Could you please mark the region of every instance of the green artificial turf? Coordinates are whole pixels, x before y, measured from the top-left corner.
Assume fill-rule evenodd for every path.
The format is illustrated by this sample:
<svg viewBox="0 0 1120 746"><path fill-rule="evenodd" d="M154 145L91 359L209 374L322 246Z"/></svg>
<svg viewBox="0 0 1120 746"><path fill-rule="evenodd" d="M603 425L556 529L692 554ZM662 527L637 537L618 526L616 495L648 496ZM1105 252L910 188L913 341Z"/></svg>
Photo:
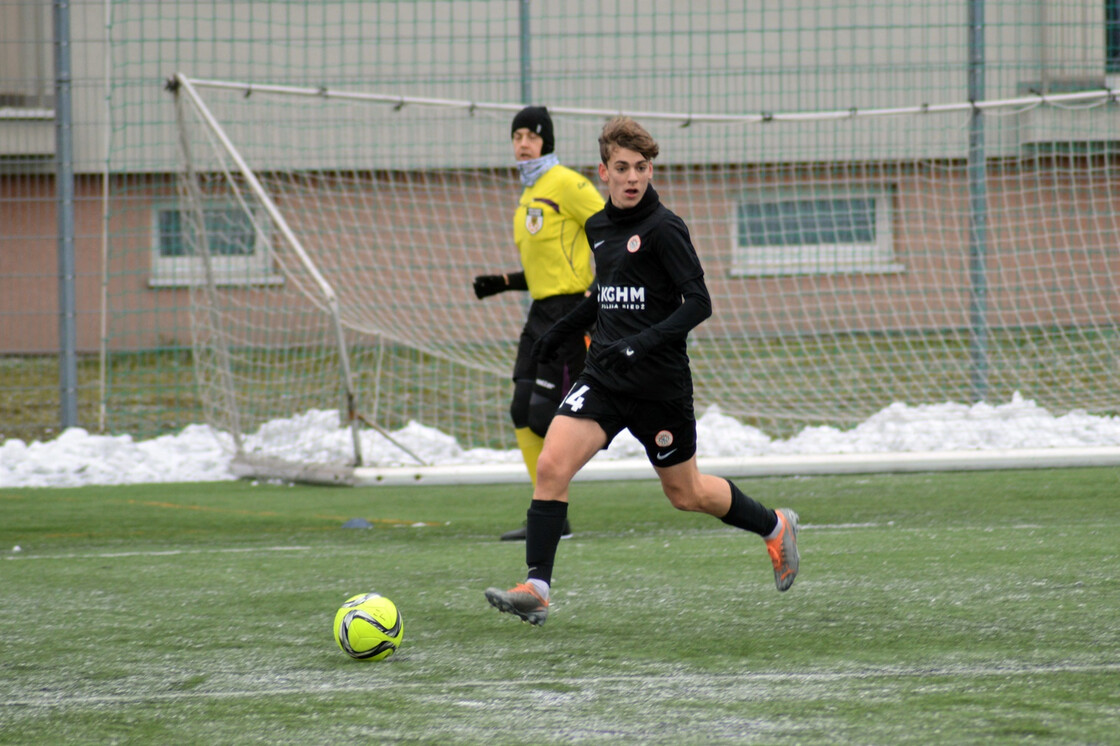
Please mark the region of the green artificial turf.
<svg viewBox="0 0 1120 746"><path fill-rule="evenodd" d="M559 546L549 622L533 628L488 606L481 591L524 579L524 544L496 540L523 520L529 494L520 486L333 488L231 483L0 490L0 743L323 743L348 740L407 743L1023 743L1109 743L1120 733L1120 471L1111 468L740 480L741 488L770 506L791 506L801 514L802 573L789 593L777 593L762 541L706 516L675 512L653 482L575 483L570 514L576 535ZM343 599L373 589L396 601L406 622L403 647L382 663L352 661L334 645L330 622ZM370 529L341 528L356 516L374 523Z"/></svg>

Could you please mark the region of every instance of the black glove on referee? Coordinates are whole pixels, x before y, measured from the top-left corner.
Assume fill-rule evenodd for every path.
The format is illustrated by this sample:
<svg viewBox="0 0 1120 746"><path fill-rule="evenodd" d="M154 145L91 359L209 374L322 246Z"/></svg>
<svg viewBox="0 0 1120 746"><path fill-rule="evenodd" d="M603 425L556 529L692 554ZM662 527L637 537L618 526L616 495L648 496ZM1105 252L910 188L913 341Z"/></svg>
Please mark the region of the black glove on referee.
<svg viewBox="0 0 1120 746"><path fill-rule="evenodd" d="M482 299L486 297L498 294L509 289L507 282L506 276L500 275L481 275L475 277L473 281L473 287L477 298Z"/></svg>

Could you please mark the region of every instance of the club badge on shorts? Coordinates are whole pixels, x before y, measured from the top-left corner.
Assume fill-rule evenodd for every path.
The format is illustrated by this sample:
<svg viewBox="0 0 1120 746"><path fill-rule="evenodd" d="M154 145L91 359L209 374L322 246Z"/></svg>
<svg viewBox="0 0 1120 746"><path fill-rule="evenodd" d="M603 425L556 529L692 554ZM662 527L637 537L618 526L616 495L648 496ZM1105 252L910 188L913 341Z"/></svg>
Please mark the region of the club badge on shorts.
<svg viewBox="0 0 1120 746"><path fill-rule="evenodd" d="M543 217L544 213L542 208L527 208L525 223L525 227L529 233L535 235L543 228Z"/></svg>
<svg viewBox="0 0 1120 746"><path fill-rule="evenodd" d="M664 448L670 446L674 440L672 433L666 430L661 430L655 436L655 442L658 447Z"/></svg>

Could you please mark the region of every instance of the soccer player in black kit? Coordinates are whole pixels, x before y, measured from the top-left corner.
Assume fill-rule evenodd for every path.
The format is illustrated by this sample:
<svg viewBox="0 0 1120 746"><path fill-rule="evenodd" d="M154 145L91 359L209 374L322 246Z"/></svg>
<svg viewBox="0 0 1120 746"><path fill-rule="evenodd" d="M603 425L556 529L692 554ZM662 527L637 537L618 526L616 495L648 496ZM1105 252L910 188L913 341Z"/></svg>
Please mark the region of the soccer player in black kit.
<svg viewBox="0 0 1120 746"><path fill-rule="evenodd" d="M595 257L596 282L589 297L539 338L532 351L539 360L549 360L573 330L595 327L585 367L561 403L545 438L526 526L527 579L508 590L489 588L484 594L491 605L536 626L547 621L553 564L567 514L569 485L575 474L625 427L643 444L667 497L676 509L706 513L764 538L779 592L790 588L799 569L798 516L791 508L769 509L746 495L727 479L699 472L696 460L696 430L691 373L686 348L687 333L711 315L711 304L702 268L684 222L662 204L651 183L658 145L646 130L629 117L616 117L605 125L599 139L601 162L598 171L610 194L604 209L586 221L587 238Z"/></svg>

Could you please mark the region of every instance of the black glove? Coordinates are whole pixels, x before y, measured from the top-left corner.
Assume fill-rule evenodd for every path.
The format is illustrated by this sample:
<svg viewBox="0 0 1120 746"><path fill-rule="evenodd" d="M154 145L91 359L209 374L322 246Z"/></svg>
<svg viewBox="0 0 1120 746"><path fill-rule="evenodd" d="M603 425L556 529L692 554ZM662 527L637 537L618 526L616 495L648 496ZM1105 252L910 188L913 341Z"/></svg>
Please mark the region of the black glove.
<svg viewBox="0 0 1120 746"><path fill-rule="evenodd" d="M565 342L567 335L564 331L558 329L554 326L542 334L535 342L531 350L531 357L539 363L546 363L551 361L557 357L558 352Z"/></svg>
<svg viewBox="0 0 1120 746"><path fill-rule="evenodd" d="M638 334L620 339L603 348L598 354L597 362L603 369L624 371L630 368L648 352L648 346L642 335Z"/></svg>
<svg viewBox="0 0 1120 746"><path fill-rule="evenodd" d="M474 277L473 284L474 291L478 299L482 299L486 297L498 294L505 291L509 288L506 276L502 275L482 275Z"/></svg>

